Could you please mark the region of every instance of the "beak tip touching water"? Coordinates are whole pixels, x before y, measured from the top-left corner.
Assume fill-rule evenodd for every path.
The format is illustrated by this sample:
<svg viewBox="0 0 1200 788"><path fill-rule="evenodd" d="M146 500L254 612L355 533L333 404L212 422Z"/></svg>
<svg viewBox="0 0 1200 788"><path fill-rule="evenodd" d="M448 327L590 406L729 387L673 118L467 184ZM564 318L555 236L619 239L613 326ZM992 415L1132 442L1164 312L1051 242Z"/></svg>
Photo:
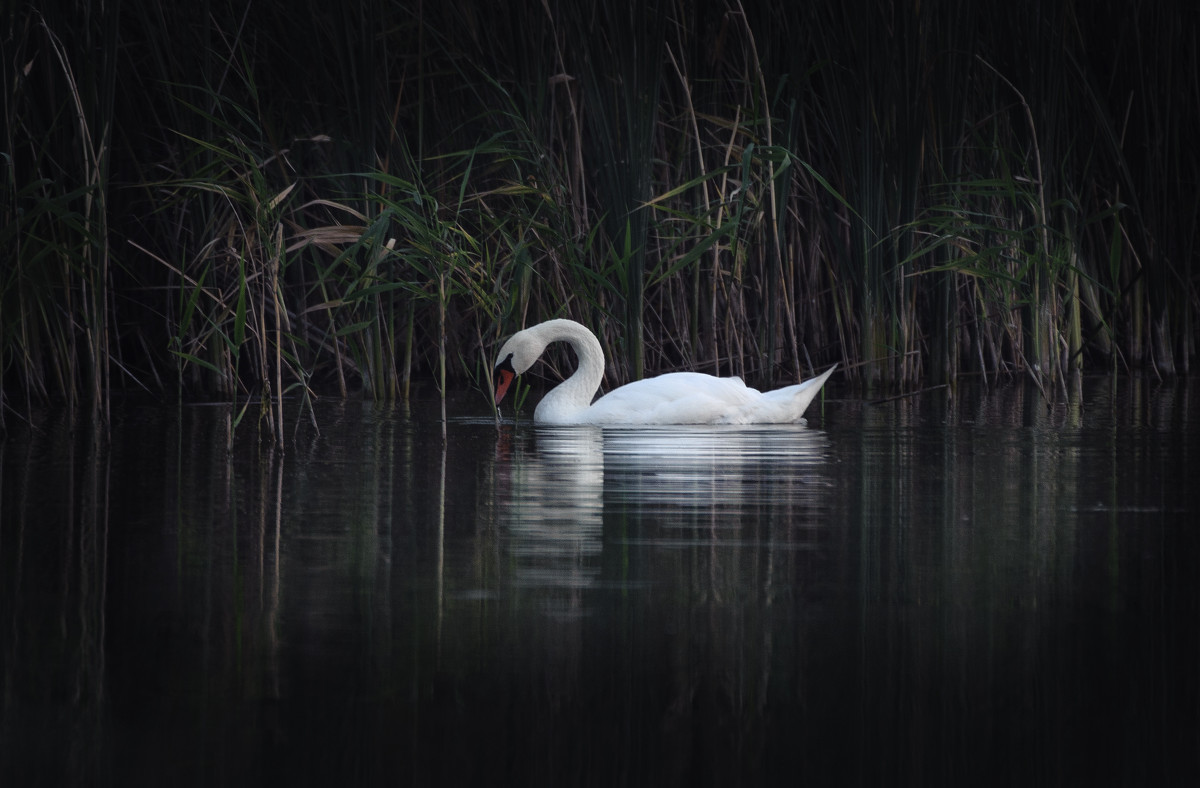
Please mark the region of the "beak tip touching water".
<svg viewBox="0 0 1200 788"><path fill-rule="evenodd" d="M508 389L515 378L515 374L511 370L499 367L495 370L494 377L495 384L494 401L495 404L499 404L506 394Z"/></svg>

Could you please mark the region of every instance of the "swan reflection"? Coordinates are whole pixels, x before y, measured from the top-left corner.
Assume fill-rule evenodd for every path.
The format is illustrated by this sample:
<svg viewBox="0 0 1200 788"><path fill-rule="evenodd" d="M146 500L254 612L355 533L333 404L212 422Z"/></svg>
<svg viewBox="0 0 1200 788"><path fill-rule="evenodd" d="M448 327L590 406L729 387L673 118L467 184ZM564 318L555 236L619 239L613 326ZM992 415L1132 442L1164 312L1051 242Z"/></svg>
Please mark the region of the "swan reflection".
<svg viewBox="0 0 1200 788"><path fill-rule="evenodd" d="M506 534L518 585L575 588L592 585L599 577L605 517L634 512L689 543L701 537L686 531L700 517L708 527L739 528L747 516L767 502L775 508L791 506L797 528L816 523L827 488L824 464L829 442L824 432L794 426L730 427L665 426L636 429L581 427L537 427L519 443L509 459L507 491L499 502L499 521Z"/></svg>
<svg viewBox="0 0 1200 788"><path fill-rule="evenodd" d="M537 430L535 446L519 445L512 456L507 494L500 502L500 524L507 532L510 554L515 561L514 578L518 585L570 587L589 586L599 572L598 558L602 548L603 502L603 460L601 431L597 428L546 428Z"/></svg>
<svg viewBox="0 0 1200 788"><path fill-rule="evenodd" d="M719 549L732 561L738 560L730 551L767 549L812 550L818 527L825 524L829 488L824 465L828 441L824 433L800 428L671 429L657 436L632 434L606 435L607 500L609 507L630 511L640 524L621 539L630 544L652 545L671 550L696 548Z"/></svg>

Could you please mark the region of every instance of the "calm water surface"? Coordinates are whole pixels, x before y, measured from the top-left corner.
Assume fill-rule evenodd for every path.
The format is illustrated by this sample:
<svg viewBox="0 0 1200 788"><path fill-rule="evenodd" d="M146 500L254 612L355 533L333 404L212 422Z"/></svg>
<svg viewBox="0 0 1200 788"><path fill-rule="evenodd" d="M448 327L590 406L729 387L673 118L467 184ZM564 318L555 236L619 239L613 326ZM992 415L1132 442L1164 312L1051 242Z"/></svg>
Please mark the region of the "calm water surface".
<svg viewBox="0 0 1200 788"><path fill-rule="evenodd" d="M319 434L302 424L280 457L243 425L226 453L227 408L122 407L107 442L52 413L34 434L10 422L0 494L0 785L228 785L232 784L395 785L1193 785L1200 784L1200 494L1197 392L1183 385L1089 380L1070 401L1052 405L1020 386L875 404L837 398L813 405L808 428L537 429L525 423L496 425L476 398L453 407L444 445L435 401L400 407L337 403L318 410Z"/></svg>

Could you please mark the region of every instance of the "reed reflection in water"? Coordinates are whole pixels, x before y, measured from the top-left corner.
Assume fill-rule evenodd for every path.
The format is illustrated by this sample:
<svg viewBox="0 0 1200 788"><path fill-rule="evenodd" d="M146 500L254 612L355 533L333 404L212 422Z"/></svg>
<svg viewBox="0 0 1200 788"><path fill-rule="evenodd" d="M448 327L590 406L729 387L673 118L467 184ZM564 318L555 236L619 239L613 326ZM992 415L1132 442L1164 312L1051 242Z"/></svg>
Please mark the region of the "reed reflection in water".
<svg viewBox="0 0 1200 788"><path fill-rule="evenodd" d="M1054 408L1018 389L969 397L929 397L880 406L835 401L811 428L543 429L453 413L443 443L436 402L414 411L346 404L321 411L322 434L302 433L282 457L241 434L227 453L229 410L134 408L119 412L109 442L59 422L4 443L0 531L0 630L4 701L0 719L0 783L213 784L284 780L298 784L515 782L530 785L729 785L798 781L841 784L1079 783L1115 774L1131 784L1190 784L1200 773L1200 674L1195 395L1185 388L1119 394L1101 384Z"/></svg>

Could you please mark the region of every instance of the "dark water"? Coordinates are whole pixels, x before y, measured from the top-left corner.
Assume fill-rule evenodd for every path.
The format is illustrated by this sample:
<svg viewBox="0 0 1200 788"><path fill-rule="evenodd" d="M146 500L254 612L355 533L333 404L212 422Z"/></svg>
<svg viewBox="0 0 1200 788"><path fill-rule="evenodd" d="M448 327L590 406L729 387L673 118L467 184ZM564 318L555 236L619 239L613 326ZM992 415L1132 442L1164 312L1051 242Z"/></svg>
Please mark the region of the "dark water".
<svg viewBox="0 0 1200 788"><path fill-rule="evenodd" d="M812 408L809 428L598 430L495 426L475 399L456 408L443 446L436 402L405 409L341 403L319 410L320 435L301 425L285 456L276 456L243 424L227 457L224 407L123 408L106 443L52 415L35 435L16 427L3 447L0 540L0 785L781 785L1200 785L1200 487L1195 387L1094 380L1070 401L1052 406L1021 387L873 404L837 399Z"/></svg>

